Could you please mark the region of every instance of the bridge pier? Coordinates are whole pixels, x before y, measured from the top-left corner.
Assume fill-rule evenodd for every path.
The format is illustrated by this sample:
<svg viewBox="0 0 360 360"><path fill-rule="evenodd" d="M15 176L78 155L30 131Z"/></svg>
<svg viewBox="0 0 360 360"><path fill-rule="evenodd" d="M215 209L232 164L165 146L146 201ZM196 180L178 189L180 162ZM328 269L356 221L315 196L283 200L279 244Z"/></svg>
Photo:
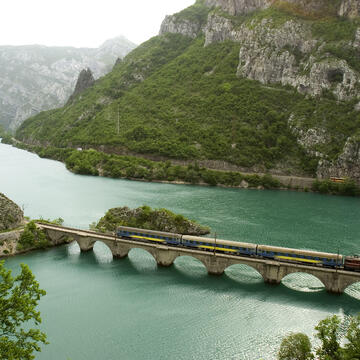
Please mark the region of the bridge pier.
<svg viewBox="0 0 360 360"><path fill-rule="evenodd" d="M261 272L265 283L274 284L280 284L282 277L280 264L279 263L271 262L266 262L264 266L264 268L262 272Z"/></svg>
<svg viewBox="0 0 360 360"><path fill-rule="evenodd" d="M226 259L220 258L215 255L210 255L212 256L206 256L203 262L205 264L207 271L209 275L215 275L219 276L223 274L228 264Z"/></svg>
<svg viewBox="0 0 360 360"><path fill-rule="evenodd" d="M68 235L68 234L54 230L48 229L45 230L47 236L54 245L65 244L63 243L71 242L71 236Z"/></svg>
<svg viewBox="0 0 360 360"><path fill-rule="evenodd" d="M96 241L89 237L83 237L77 236L76 239L75 239L79 246L81 251L84 252L86 252L92 250Z"/></svg>
<svg viewBox="0 0 360 360"><path fill-rule="evenodd" d="M103 243L107 245L110 249L114 258L123 258L127 257L130 250L129 246L125 245L115 241L109 240L111 241L103 240L102 241Z"/></svg>
<svg viewBox="0 0 360 360"><path fill-rule="evenodd" d="M155 258L158 266L165 267L170 267L174 262L177 256L176 252L172 250L169 250L168 246L158 245L154 254L153 255Z"/></svg>

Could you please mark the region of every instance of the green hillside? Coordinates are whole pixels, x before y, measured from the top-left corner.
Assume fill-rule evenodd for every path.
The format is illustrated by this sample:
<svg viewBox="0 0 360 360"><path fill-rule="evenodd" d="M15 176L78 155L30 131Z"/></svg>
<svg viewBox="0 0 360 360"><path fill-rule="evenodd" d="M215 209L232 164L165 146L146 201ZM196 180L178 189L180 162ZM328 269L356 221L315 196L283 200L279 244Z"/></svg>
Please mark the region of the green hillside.
<svg viewBox="0 0 360 360"><path fill-rule="evenodd" d="M244 167L265 170L276 168L285 174L315 175L318 160L312 152L306 152L289 126L289 117L301 119L301 128L306 130L320 123L330 140L317 146L314 150L320 151L330 159L336 159L343 149L346 139L360 130L360 115L354 108L356 100L338 101L328 92L321 98L302 95L290 86L271 84L266 85L236 75L239 58L240 43L229 41L214 43L204 47L204 37L201 33L195 40L180 34L168 34L153 38L141 45L125 58L111 73L97 81L94 86L84 92L71 104L62 108L41 113L25 122L16 133L16 137L30 144L89 148L120 154L147 154L173 159L198 160L221 160ZM356 29L350 21L329 19L313 23L313 33L320 38L324 35L331 39L328 23L344 38L351 35ZM233 19L234 23L252 22L265 16L279 23L290 17L288 10L272 9ZM203 22L209 10L199 3L179 14L179 19L196 19ZM340 53L339 47L333 46L331 51ZM355 54L343 53L343 57L351 57ZM313 20L297 18L308 23Z"/></svg>

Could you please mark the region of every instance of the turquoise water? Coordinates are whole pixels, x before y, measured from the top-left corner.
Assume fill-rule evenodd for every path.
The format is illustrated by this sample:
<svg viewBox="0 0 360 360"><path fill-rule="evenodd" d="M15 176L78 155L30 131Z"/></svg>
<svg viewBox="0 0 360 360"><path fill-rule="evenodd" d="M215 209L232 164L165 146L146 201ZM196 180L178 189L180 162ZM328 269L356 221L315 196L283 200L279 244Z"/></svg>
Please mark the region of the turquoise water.
<svg viewBox="0 0 360 360"><path fill-rule="evenodd" d="M360 311L360 284L353 285L341 296L327 294L318 280L305 274L288 275L278 287L264 284L258 273L245 266L231 266L221 278L208 276L202 264L196 260L188 257L178 258L172 268L158 268L150 255L141 250L132 250L128 258L123 260L113 260L110 252L104 245L97 243L93 252L81 254L76 244L8 259L6 264L17 272L19 263L27 262L48 294L41 301L40 308L43 319L42 327L49 337L50 345L45 347L37 359L231 359L274 359L282 336L291 331L301 331L313 336L315 323L331 314L350 315ZM27 216L49 218L62 217L67 225L87 228L90 223L101 217L108 208L127 205L131 207L147 204L153 207L165 207L210 226L219 238L350 254L360 252L359 240L360 199L325 196L307 193L231 189L135 182L74 175L67 171L62 163L41 159L33 154L0 144L0 190L24 208Z"/></svg>

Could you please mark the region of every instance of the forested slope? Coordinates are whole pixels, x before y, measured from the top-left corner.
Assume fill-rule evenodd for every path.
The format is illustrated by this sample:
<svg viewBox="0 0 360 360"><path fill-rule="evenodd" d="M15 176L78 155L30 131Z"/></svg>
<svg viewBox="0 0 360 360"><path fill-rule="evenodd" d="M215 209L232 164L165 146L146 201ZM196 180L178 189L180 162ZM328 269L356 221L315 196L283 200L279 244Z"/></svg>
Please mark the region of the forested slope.
<svg viewBox="0 0 360 360"><path fill-rule="evenodd" d="M354 169L360 158L356 154L360 125L360 116L358 110L358 53L354 50L358 32L358 21L329 15L325 18L314 18L281 6L273 6L243 14L230 15L220 8L206 6L203 1L197 1L195 5L165 20L160 35L142 44L117 65L111 73L99 80L70 104L62 108L42 113L27 120L17 132L16 137L31 144L70 147L94 148L121 154L132 153L186 160L221 160L254 171L327 177L331 174L338 176L350 176L358 180Z"/></svg>

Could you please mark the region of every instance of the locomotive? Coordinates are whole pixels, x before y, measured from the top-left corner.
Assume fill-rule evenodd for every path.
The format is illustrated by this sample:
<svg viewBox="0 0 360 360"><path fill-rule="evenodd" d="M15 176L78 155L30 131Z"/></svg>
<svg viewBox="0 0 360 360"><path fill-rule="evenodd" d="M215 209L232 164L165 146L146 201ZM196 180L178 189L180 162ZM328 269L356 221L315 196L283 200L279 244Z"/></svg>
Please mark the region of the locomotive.
<svg viewBox="0 0 360 360"><path fill-rule="evenodd" d="M176 246L196 249L201 251L216 252L238 256L246 256L276 260L282 262L288 262L302 264L312 266L319 266L337 269L341 269L360 272L360 256L344 256L340 254L295 249L248 243L201 237L149 230L121 226L116 229L116 236L123 239L154 243L160 243L172 246Z"/></svg>

